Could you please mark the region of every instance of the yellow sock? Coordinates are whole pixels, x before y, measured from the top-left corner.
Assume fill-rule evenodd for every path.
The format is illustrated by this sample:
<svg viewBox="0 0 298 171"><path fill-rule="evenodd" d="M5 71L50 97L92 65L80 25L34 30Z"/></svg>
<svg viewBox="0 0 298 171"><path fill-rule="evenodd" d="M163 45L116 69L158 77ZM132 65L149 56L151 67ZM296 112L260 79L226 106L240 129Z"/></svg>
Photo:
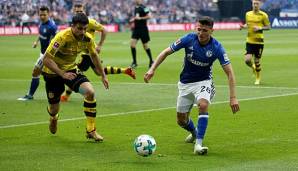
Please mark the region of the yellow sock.
<svg viewBox="0 0 298 171"><path fill-rule="evenodd" d="M87 116L87 125L86 129L87 127L87 132L90 132L94 130L95 128L95 117L91 117Z"/></svg>
<svg viewBox="0 0 298 171"><path fill-rule="evenodd" d="M127 68L121 68L112 66L108 66L104 68L105 75L106 74L117 74L124 73L126 69Z"/></svg>

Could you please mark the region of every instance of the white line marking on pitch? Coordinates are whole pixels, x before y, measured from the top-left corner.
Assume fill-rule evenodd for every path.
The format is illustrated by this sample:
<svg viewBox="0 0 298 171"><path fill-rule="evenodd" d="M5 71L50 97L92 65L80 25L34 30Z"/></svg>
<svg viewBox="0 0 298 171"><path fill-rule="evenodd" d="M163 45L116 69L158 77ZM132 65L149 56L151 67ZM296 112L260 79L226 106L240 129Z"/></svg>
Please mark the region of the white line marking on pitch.
<svg viewBox="0 0 298 171"><path fill-rule="evenodd" d="M160 108L143 110L124 112L114 113L108 114L98 115L99 118L103 117L107 117L124 115L141 113L158 111L177 108L175 107L163 107L165 108ZM298 95L298 93L288 93L286 94L277 95L273 95L258 97L247 98L241 99L237 99L240 101L244 101L257 100L270 98L281 97L289 96ZM48 124L48 121L42 121L40 122L36 122L20 124L16 124L10 125L0 126L0 129L11 128L29 126L31 126L43 124ZM78 118L63 119L59 120L59 122L63 122L72 121L78 120L85 119L85 117L76 117ZM230 101L221 101L212 103L213 104L220 104L227 103Z"/></svg>
<svg viewBox="0 0 298 171"><path fill-rule="evenodd" d="M127 85L140 85L157 86L177 86L177 83L139 83L121 82L112 82L112 84ZM287 89L292 90L290 89L297 90L298 90L298 87L280 87L262 86L235 86L238 88L244 88L261 89ZM17 82L28 82L31 80L17 79L0 79L0 81ZM215 85L215 87L229 87L226 85ZM93 84L102 84L99 82L90 82Z"/></svg>

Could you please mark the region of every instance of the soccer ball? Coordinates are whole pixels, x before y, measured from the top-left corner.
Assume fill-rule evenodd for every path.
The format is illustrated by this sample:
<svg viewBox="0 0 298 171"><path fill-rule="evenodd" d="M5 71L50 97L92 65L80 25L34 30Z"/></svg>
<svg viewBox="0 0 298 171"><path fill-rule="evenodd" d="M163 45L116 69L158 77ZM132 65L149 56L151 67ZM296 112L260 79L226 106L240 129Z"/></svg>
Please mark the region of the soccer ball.
<svg viewBox="0 0 298 171"><path fill-rule="evenodd" d="M156 142L154 138L152 136L148 135L139 135L135 140L133 146L134 144L134 149L137 153L139 155L145 157L152 155L155 152L156 148Z"/></svg>

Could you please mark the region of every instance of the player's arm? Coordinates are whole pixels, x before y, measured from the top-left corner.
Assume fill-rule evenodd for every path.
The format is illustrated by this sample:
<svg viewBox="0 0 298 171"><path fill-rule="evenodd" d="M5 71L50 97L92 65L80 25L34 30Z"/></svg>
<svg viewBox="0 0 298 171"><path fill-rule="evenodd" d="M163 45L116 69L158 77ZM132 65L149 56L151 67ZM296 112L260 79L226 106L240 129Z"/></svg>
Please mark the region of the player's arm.
<svg viewBox="0 0 298 171"><path fill-rule="evenodd" d="M34 41L32 47L35 48L37 47L39 40L39 36L38 34L36 41Z"/></svg>
<svg viewBox="0 0 298 171"><path fill-rule="evenodd" d="M228 65L224 65L223 68L224 71L227 76L228 80L230 96L230 106L232 110L233 113L235 113L240 110L238 101L236 97L235 82L236 82L235 80L235 76L233 71L232 66L231 64L226 64Z"/></svg>
<svg viewBox="0 0 298 171"><path fill-rule="evenodd" d="M104 69L100 61L101 61L98 55L98 54L95 49L95 45L91 45L88 50L89 50L92 61L95 67L94 70L95 72L98 76L102 76L101 77L102 82L106 89L110 88L109 87L109 83L106 75L104 71ZM93 41L91 44L95 44Z"/></svg>
<svg viewBox="0 0 298 171"><path fill-rule="evenodd" d="M151 67L144 76L144 80L147 84L148 83L150 79L154 76L154 73L155 71L161 63L165 60L167 56L171 55L173 52L171 48L169 47L165 49L158 55L158 56L156 60L154 62Z"/></svg>
<svg viewBox="0 0 298 171"><path fill-rule="evenodd" d="M46 52L43 60L44 65L52 71L60 76L65 79L71 80L75 78L76 76L76 74L71 72L66 72L60 69L57 65L53 59L53 56L48 52Z"/></svg>
<svg viewBox="0 0 298 171"><path fill-rule="evenodd" d="M101 50L105 40L108 32L106 28L104 26L103 29L99 31L100 35L100 39L97 45L96 49L97 53L100 53Z"/></svg>

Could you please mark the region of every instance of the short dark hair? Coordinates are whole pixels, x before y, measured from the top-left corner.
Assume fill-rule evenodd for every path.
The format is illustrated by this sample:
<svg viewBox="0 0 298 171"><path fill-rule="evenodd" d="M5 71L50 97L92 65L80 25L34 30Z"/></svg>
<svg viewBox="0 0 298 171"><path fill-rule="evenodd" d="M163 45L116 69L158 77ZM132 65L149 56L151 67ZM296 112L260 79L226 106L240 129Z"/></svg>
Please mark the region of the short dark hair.
<svg viewBox="0 0 298 171"><path fill-rule="evenodd" d="M76 2L74 5L74 7L81 8L79 7L83 7L83 4L79 2Z"/></svg>
<svg viewBox="0 0 298 171"><path fill-rule="evenodd" d="M75 14L72 19L72 23L73 25L80 24L85 25L89 24L89 21L87 16L83 13L77 13L79 14Z"/></svg>
<svg viewBox="0 0 298 171"><path fill-rule="evenodd" d="M38 9L41 11L45 11L49 12L49 8L46 6L42 6Z"/></svg>
<svg viewBox="0 0 298 171"><path fill-rule="evenodd" d="M208 16L202 16L204 17L200 17L198 20L199 23L203 25L210 26L212 28L213 28L214 22L213 18L212 18Z"/></svg>

